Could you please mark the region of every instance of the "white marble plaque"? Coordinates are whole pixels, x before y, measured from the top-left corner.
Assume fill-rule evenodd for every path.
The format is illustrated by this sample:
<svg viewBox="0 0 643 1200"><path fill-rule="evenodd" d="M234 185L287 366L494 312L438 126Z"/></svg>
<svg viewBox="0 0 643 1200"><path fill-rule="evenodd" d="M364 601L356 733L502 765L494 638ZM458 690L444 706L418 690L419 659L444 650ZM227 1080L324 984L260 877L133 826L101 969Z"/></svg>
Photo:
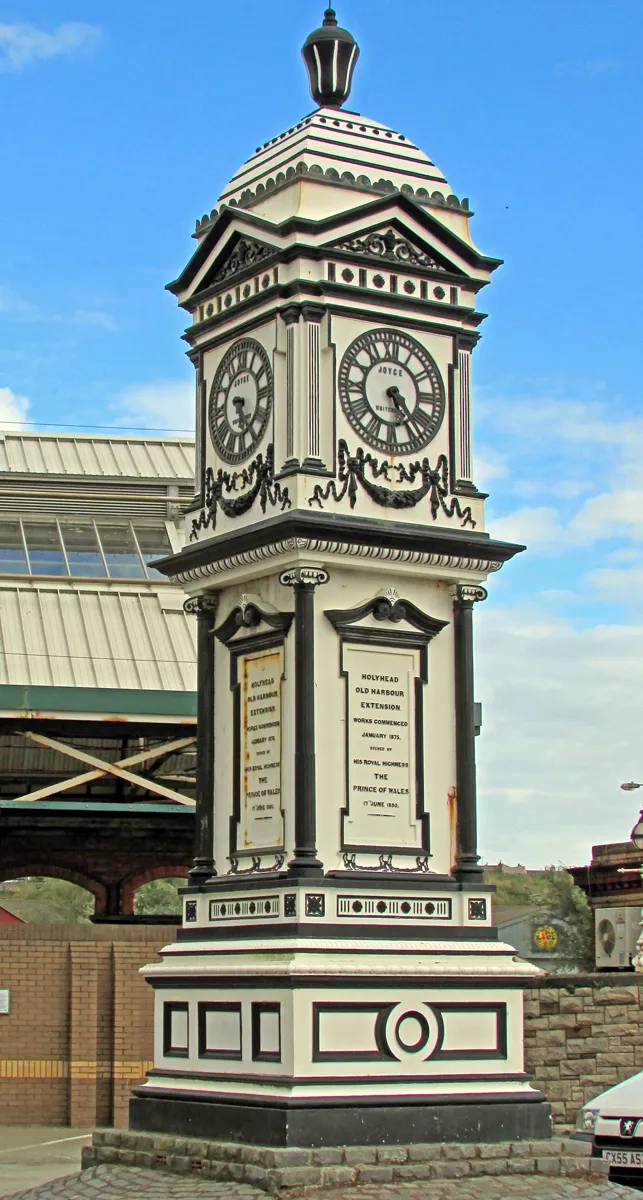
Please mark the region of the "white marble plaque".
<svg viewBox="0 0 643 1200"><path fill-rule="evenodd" d="M240 712L241 726L241 834L239 850L256 850L279 847L283 844L283 821L281 809L281 692L284 657L283 646L265 651L243 655L240 666L241 700Z"/></svg>
<svg viewBox="0 0 643 1200"><path fill-rule="evenodd" d="M347 766L348 812L344 821L344 845L354 847L393 848L409 849L418 848L419 832L416 816L415 729L415 679L417 671L416 651L345 644L343 658L347 679Z"/></svg>

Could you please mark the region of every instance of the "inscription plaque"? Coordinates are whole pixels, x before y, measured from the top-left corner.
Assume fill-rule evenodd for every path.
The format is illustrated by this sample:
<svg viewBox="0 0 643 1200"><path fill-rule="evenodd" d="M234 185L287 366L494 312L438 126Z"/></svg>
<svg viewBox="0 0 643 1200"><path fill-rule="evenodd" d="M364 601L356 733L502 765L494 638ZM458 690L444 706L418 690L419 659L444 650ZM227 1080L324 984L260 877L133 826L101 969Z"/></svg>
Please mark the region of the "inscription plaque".
<svg viewBox="0 0 643 1200"><path fill-rule="evenodd" d="M281 694L284 665L284 648L279 647L262 652L250 653L242 657L240 668L241 698L240 715L242 725L241 734L241 828L240 851L280 847L283 843L283 818L281 808Z"/></svg>
<svg viewBox="0 0 643 1200"><path fill-rule="evenodd" d="M417 673L416 651L344 644L343 661L347 684L347 810L344 820L344 844L348 847L417 849L420 835L419 823L416 817L416 778L415 749L416 725L415 680Z"/></svg>

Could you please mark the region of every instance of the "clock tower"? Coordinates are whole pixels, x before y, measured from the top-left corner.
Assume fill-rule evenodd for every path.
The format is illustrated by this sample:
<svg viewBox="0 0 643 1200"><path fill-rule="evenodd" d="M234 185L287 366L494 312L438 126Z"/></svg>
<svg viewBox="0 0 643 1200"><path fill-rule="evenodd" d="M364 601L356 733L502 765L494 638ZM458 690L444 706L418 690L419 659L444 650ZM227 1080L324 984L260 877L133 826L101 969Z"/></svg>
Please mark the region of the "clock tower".
<svg viewBox="0 0 643 1200"><path fill-rule="evenodd" d="M184 549L160 566L187 590L199 629L197 849L177 941L143 972L156 993L156 1065L132 1099L131 1128L284 1146L516 1139L549 1136L548 1108L523 1072L522 991L537 971L497 939L476 843L475 732L472 625L474 605L486 599L485 580L523 548L491 539L484 529L484 496L476 487L471 448L471 358L482 319L476 298L500 262L479 251L471 239L469 203L453 194L439 168L402 133L346 108L360 49L330 8L302 48L316 110L257 148L196 227L194 254L170 289L191 319L184 336L196 373L196 488L186 516Z"/></svg>

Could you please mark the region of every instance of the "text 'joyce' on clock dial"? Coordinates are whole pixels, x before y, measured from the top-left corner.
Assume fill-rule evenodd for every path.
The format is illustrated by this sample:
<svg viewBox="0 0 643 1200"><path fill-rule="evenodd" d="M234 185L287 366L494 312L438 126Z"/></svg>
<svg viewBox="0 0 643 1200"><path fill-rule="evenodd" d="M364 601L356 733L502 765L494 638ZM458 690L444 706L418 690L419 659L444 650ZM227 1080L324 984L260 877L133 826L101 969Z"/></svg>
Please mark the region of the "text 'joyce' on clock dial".
<svg viewBox="0 0 643 1200"><path fill-rule="evenodd" d="M404 455L420 451L432 440L441 425L445 409L444 391L439 371L432 357L420 343L397 330L384 328L370 331L357 338L346 351L339 370L339 389L342 408L352 427L367 444L389 455Z"/></svg>
<svg viewBox="0 0 643 1200"><path fill-rule="evenodd" d="M209 418L212 441L221 458L229 464L241 463L257 448L265 432L271 411L273 391L272 373L268 356L263 347L254 339L245 339L237 342L228 349L217 370L210 393Z"/></svg>

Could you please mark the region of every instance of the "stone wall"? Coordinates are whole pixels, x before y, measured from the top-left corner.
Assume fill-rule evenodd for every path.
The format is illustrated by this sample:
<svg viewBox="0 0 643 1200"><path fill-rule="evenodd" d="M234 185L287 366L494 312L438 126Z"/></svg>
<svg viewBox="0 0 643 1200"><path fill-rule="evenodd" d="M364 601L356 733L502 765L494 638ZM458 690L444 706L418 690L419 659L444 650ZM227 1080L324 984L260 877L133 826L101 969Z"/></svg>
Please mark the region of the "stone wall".
<svg viewBox="0 0 643 1200"><path fill-rule="evenodd" d="M525 1049L526 1069L551 1103L556 1133L562 1133L574 1128L578 1112L588 1100L643 1068L643 977L625 972L584 976L547 976L525 993Z"/></svg>

